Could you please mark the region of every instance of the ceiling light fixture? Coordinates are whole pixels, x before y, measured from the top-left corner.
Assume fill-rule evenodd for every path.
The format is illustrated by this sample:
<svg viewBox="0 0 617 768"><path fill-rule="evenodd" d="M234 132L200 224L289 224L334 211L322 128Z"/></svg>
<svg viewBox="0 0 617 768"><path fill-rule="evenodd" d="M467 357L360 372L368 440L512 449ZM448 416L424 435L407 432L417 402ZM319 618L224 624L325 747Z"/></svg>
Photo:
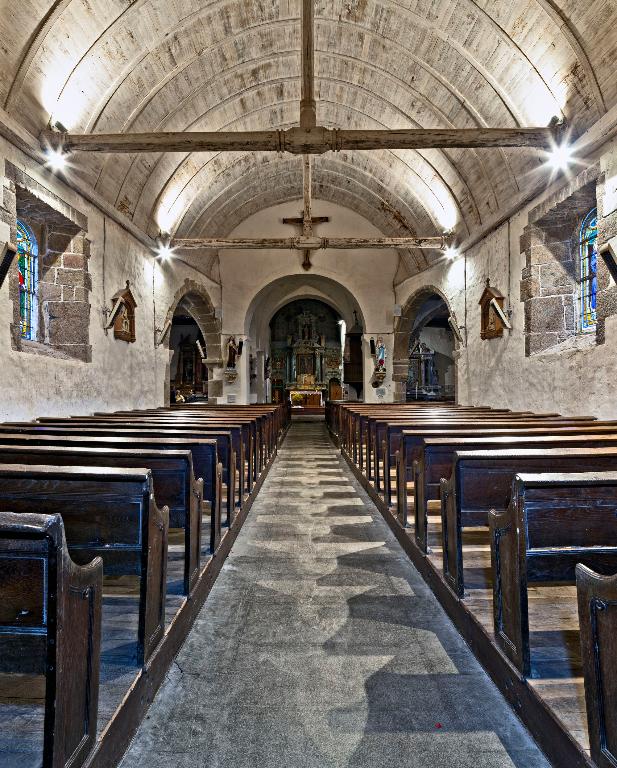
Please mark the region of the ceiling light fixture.
<svg viewBox="0 0 617 768"><path fill-rule="evenodd" d="M45 152L46 157L45 164L50 167L54 171L62 171L66 168L67 162L67 155L60 150L50 149Z"/></svg>
<svg viewBox="0 0 617 768"><path fill-rule="evenodd" d="M450 245L446 247L443 253L446 258L451 261L457 258L459 251L454 245Z"/></svg>
<svg viewBox="0 0 617 768"><path fill-rule="evenodd" d="M554 171L564 171L568 169L570 165L574 160L574 152L572 147L566 140L563 143L554 147L549 154L548 160L548 164L552 167Z"/></svg>
<svg viewBox="0 0 617 768"><path fill-rule="evenodd" d="M171 241L169 236L160 236L157 241L156 253L155 256L162 262L167 262L173 257L175 250L171 245Z"/></svg>

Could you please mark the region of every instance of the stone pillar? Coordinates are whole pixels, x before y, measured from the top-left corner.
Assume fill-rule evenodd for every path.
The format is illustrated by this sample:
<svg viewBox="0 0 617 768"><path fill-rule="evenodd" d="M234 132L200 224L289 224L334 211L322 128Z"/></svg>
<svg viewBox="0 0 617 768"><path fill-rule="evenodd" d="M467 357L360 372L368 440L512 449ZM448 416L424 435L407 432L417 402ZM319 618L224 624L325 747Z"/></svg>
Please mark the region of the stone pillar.
<svg viewBox="0 0 617 768"><path fill-rule="evenodd" d="M74 228L51 223L47 228L46 252L40 257L39 282L40 322L40 340L74 358L89 362L91 358L91 348L89 344L89 326L90 310L89 295L92 289L92 280L88 270L88 261L90 253L89 243L83 233L75 232Z"/></svg>
<svg viewBox="0 0 617 768"><path fill-rule="evenodd" d="M256 371L257 377L255 381L255 388L257 395L257 403L265 403L266 401L265 383L264 376L265 354L263 350L256 350L255 354L256 360Z"/></svg>

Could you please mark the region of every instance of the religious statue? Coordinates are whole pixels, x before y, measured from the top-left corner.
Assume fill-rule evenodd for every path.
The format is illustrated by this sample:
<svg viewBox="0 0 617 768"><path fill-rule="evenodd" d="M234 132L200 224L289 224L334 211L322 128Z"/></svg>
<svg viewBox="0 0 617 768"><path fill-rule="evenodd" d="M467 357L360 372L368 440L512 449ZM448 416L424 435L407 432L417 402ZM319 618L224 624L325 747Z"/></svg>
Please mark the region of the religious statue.
<svg viewBox="0 0 617 768"><path fill-rule="evenodd" d="M376 352L376 369L385 369L386 349L383 338L380 335L377 339Z"/></svg>
<svg viewBox="0 0 617 768"><path fill-rule="evenodd" d="M228 341L227 348L227 369L236 369L236 361L238 353L238 347L236 341L235 336L230 336Z"/></svg>
<svg viewBox="0 0 617 768"><path fill-rule="evenodd" d="M378 382L382 382L386 376L386 369L385 364L387 353L383 337L379 336L377 339L375 354L375 365L374 374L375 378Z"/></svg>
<svg viewBox="0 0 617 768"><path fill-rule="evenodd" d="M131 330L130 326L130 322L127 305L123 304L119 312L119 324L121 331L125 334L130 335Z"/></svg>

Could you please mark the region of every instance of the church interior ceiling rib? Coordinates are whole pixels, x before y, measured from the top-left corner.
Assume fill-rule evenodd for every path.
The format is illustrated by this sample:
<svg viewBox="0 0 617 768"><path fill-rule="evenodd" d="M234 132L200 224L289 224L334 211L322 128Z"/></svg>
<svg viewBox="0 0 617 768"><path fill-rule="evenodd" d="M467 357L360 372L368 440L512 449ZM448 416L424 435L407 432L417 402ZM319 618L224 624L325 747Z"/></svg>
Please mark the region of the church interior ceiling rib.
<svg viewBox="0 0 617 768"><path fill-rule="evenodd" d="M0 83L0 101L8 113L36 136L53 119L78 132L130 132L164 130L252 130L297 125L300 90L300 0L249 2L242 0L87 0L4 0L8 11L0 20L0 39L5 56ZM430 3L418 0L316 0L315 62L318 123L332 128L440 128L545 126L553 115L566 119L576 137L617 103L614 52L617 48L617 8L595 0L583 4L574 0L447 0ZM347 152L320 156L314 162L313 187L318 198L355 207L389 236L414 233L430 236L452 228L460 240L476 230L535 182L544 155L536 149ZM75 172L144 231L152 235L164 229L182 237L225 237L245 218L261 208L301 197L303 167L299 157L195 153L188 155L81 156L72 160ZM427 264L436 255L418 253L407 261L412 272Z"/></svg>

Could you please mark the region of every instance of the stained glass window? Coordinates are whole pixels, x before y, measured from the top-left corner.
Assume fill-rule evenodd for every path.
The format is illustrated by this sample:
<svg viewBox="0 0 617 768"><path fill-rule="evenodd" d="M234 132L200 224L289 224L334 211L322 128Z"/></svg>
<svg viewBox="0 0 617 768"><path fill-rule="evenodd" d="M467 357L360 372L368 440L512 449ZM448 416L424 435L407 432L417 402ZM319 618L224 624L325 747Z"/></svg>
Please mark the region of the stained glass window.
<svg viewBox="0 0 617 768"><path fill-rule="evenodd" d="M592 331L596 328L597 280L597 237L598 233L597 226L597 209L593 208L583 220L580 231L580 331Z"/></svg>
<svg viewBox="0 0 617 768"><path fill-rule="evenodd" d="M37 310L38 257L38 245L33 232L26 224L18 219L17 224L17 238L19 285L20 327L22 338L36 340Z"/></svg>

